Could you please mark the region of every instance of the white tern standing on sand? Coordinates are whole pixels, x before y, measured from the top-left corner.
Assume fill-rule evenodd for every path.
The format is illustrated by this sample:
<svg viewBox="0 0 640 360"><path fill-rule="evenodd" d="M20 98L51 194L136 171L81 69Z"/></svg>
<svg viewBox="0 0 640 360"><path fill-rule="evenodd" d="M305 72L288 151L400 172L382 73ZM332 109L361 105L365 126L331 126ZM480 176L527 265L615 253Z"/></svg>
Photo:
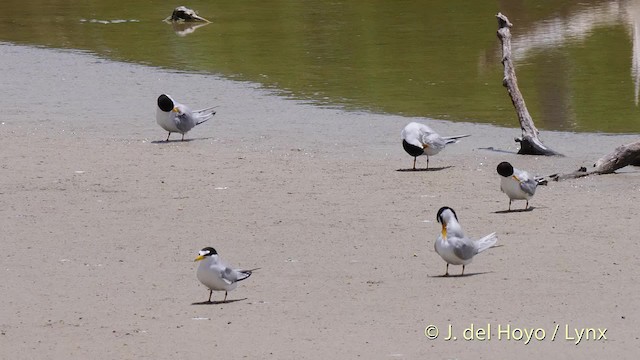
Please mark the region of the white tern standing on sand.
<svg viewBox="0 0 640 360"><path fill-rule="evenodd" d="M501 191L505 193L509 198L509 211L513 200L526 200L525 211L528 207L528 202L534 195L538 185L545 185L546 181L541 178L533 178L528 172L514 168L509 162L501 162L497 167L497 172L501 177L501 181L500 185Z"/></svg>
<svg viewBox="0 0 640 360"><path fill-rule="evenodd" d="M228 291L234 290L237 286L238 282L246 279L257 269L247 270L234 269L226 265L219 257L215 249L211 247L206 247L199 251L199 255L194 261L200 261L196 274L199 281L210 290L208 302L211 302L212 291L225 291L224 303L226 301Z"/></svg>
<svg viewBox="0 0 640 360"><path fill-rule="evenodd" d="M188 107L175 101L168 94L163 94L158 97L157 102L156 121L164 129L169 132L166 141L168 141L172 132L181 133L184 142L184 134L196 126L212 118L216 113L212 107L193 111Z"/></svg>
<svg viewBox="0 0 640 360"><path fill-rule="evenodd" d="M416 160L419 155L427 155L427 170L429 163L429 157L437 154L449 144L456 143L458 139L470 136L471 135L463 135L442 137L426 125L415 122L411 122L402 130L401 135L403 142L403 148L408 154L414 157L413 170L415 170Z"/></svg>
<svg viewBox="0 0 640 360"><path fill-rule="evenodd" d="M437 221L442 224L442 230L435 243L435 250L447 263L445 276L449 276L448 270L449 264L456 265L462 265L462 271L461 275L464 275L465 266L471 262L474 256L491 247L496 243L497 239L495 232L475 241L465 237L454 210L449 207L441 207L437 214Z"/></svg>

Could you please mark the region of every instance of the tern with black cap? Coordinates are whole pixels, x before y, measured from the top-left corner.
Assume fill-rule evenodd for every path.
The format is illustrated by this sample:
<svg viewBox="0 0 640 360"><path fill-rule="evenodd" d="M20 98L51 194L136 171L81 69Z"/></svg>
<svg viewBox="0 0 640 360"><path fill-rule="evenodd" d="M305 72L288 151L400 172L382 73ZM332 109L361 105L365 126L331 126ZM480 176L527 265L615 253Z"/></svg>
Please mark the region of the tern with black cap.
<svg viewBox="0 0 640 360"><path fill-rule="evenodd" d="M540 177L533 177L526 171L515 168L508 162L501 162L497 167L497 172L501 177L500 188L509 198L509 211L513 200L526 200L525 211L528 207L528 202L534 195L538 185L546 185L547 181Z"/></svg>
<svg viewBox="0 0 640 360"><path fill-rule="evenodd" d="M257 269L247 270L235 269L227 265L220 259L216 250L212 247L206 247L199 251L199 256L193 261L200 262L196 273L198 280L210 290L208 302L210 303L213 291L225 291L225 297L223 302L226 302L228 291L234 290L237 286L239 281L247 279Z"/></svg>
<svg viewBox="0 0 640 360"><path fill-rule="evenodd" d="M474 256L492 247L498 241L495 232L488 235L478 240L474 240L470 239L464 235L462 228L458 221L457 215L453 209L449 207L441 207L437 214L437 221L442 224L442 230L435 243L435 251L447 262L445 276L449 276L448 269L449 265L462 265L462 271L461 275L464 275L465 266L471 263Z"/></svg>
<svg viewBox="0 0 640 360"><path fill-rule="evenodd" d="M471 135L463 135L442 137L426 125L415 122L411 122L405 126L401 133L404 150L410 155L414 157L413 170L416 170L416 160L418 156L425 155L427 156L427 170L429 165L429 157L437 154L449 144L456 143L458 139L470 136Z"/></svg>
<svg viewBox="0 0 640 360"><path fill-rule="evenodd" d="M217 113L211 109L215 107L211 107L199 110L192 110L187 106L179 103L174 100L168 94L163 94L158 97L157 102L156 121L164 130L168 131L167 142L170 136L173 132L182 134L182 139L184 142L184 135L196 126L205 122L214 116Z"/></svg>

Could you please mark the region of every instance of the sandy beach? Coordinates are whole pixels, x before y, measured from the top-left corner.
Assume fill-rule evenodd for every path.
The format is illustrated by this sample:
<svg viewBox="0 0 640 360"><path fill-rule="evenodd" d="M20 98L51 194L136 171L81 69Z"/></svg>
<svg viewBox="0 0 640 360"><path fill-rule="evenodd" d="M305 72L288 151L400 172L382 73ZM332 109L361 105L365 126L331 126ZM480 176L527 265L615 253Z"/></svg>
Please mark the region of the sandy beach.
<svg viewBox="0 0 640 360"><path fill-rule="evenodd" d="M500 192L496 165L503 160L537 175L569 172L593 162L619 145L637 140L637 136L541 132L543 141L566 157L517 156L514 140L520 129L321 108L285 98L254 84L230 81L211 75L181 73L106 60L86 54L0 44L1 90L0 213L1 234L0 349L1 359L198 359L401 359L598 358L629 359L639 346L640 260L640 171L630 167L617 174L550 183L530 201L533 211L504 213L509 199ZM477 256L462 277L444 277L445 263L433 249L440 229L435 212L444 205L454 208L466 233L474 239L496 231L499 245ZM195 277L197 251L211 245L229 262L241 268L261 268L228 296L233 302L194 306L208 298L208 291ZM216 117L186 134L187 141L163 142L167 134L155 122L156 97L164 92L195 108L218 105ZM432 171L406 171L414 160L401 149L400 130L410 120L427 123L443 135L472 134L429 160ZM574 329L594 329L594 337L578 340ZM437 325L440 336L428 340L424 328ZM478 335L475 330L489 326L490 340ZM446 340L450 326L457 340ZM418 167L425 167L426 159L418 158ZM524 331L535 333L528 342ZM461 267L449 267L456 276ZM213 293L217 302L225 293Z"/></svg>

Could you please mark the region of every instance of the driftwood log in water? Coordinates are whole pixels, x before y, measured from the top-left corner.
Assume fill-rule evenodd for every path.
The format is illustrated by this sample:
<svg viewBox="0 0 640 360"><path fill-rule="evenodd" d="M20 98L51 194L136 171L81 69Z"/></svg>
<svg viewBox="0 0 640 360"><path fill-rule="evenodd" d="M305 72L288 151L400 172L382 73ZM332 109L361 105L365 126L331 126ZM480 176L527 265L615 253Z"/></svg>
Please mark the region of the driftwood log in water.
<svg viewBox="0 0 640 360"><path fill-rule="evenodd" d="M549 176L551 179L557 181L578 178L594 174L610 174L621 168L631 165L640 166L640 140L635 142L617 147L613 152L602 157L593 165L594 169L590 171L583 167L574 172L566 174Z"/></svg>
<svg viewBox="0 0 640 360"><path fill-rule="evenodd" d="M518 154L535 155L561 155L543 144L538 135L538 131L534 124L533 120L527 109L524 99L518 87L514 66L511 57L511 37L510 28L512 25L506 17L499 12L496 16L498 20L498 28L497 35L502 44L502 63L504 67L504 71L503 86L505 86L510 96L518 117L522 131L522 137L514 139L521 144Z"/></svg>
<svg viewBox="0 0 640 360"><path fill-rule="evenodd" d="M174 9L172 15L163 21L170 22L204 22L209 23L210 21L204 18L197 15L196 11L193 10L184 6L179 6Z"/></svg>

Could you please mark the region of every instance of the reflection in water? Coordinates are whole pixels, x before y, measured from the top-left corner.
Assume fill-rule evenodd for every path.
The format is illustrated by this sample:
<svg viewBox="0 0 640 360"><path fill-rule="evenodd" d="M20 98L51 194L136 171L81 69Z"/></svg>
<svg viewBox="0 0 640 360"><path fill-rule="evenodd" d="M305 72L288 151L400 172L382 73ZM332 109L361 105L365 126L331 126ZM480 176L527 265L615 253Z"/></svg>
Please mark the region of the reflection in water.
<svg viewBox="0 0 640 360"><path fill-rule="evenodd" d="M502 73L494 15L500 10L513 22L513 46L520 87L538 128L579 131L640 132L640 109L637 105L640 83L640 62L638 38L638 0L560 0L540 2L503 0L499 1L481 0L471 2L394 0L310 2L283 0L250 0L223 2L193 0L188 4L205 15L216 14L214 21L207 27L172 24L171 28L161 21L172 11L163 1L89 0L74 2L63 0L3 0L0 4L0 41L4 41L87 50L109 58L189 71L210 72L236 79L254 81L292 97L320 104L380 112L517 126L513 107L501 83ZM111 20L81 21L81 19L138 19L113 26L100 26L100 21L112 24ZM12 15L15 8L20 8L22 17L18 20Z"/></svg>
<svg viewBox="0 0 640 360"><path fill-rule="evenodd" d="M570 80L568 75L570 67L570 60L562 54L552 54L543 55L542 59L548 59L548 63L553 64L553 66L545 66L539 70L546 73L544 77L540 77L534 80L537 92L541 96L539 97L540 109L540 118L545 119L547 126L558 129L570 129L574 127L574 123L576 118L576 114L572 112L571 91L568 85ZM552 79L552 81L544 81L545 78Z"/></svg>
<svg viewBox="0 0 640 360"><path fill-rule="evenodd" d="M174 31L177 35L182 37L192 33L197 29L207 25L211 23L207 22L198 23L192 22L177 22L173 21L171 24Z"/></svg>
<svg viewBox="0 0 640 360"><path fill-rule="evenodd" d="M525 58L529 52L540 51L551 49L582 41L593 35L596 28L606 27L618 24L624 19L625 8L616 1L607 3L597 4L577 10L567 16L560 16L544 19L536 23L532 30L522 34L514 34L512 41L512 51L515 59Z"/></svg>
<svg viewBox="0 0 640 360"><path fill-rule="evenodd" d="M547 74L553 81L548 83L540 89L543 117L554 124L551 128L566 129L576 128L578 120L575 113L571 112L572 105L571 97L575 95L567 85L572 80L565 75L573 71L564 54L558 54L557 48L572 46L577 46L593 37L598 29L613 28L623 26L627 28L631 37L632 49L631 73L634 86L634 103L637 108L640 89L640 5L637 0L628 1L612 1L593 5L577 10L566 16L559 16L538 21L527 33L515 35L511 43L515 60L526 62L528 56L542 56L548 58L553 58L552 65L545 67ZM635 125L629 129L638 128L637 113L634 111ZM608 121L606 117L600 120ZM606 48L601 51L610 51Z"/></svg>
<svg viewBox="0 0 640 360"><path fill-rule="evenodd" d="M139 22L139 20L133 19L127 19L129 20L123 19L106 20L92 19L83 19L85 18L78 20L82 23L87 23L108 24L118 24L130 22Z"/></svg>
<svg viewBox="0 0 640 360"><path fill-rule="evenodd" d="M640 5L637 0L632 2L631 0L627 8L628 20L631 28L633 53L632 62L632 67L631 72L634 79L634 93L635 105L638 106L640 87Z"/></svg>
<svg viewBox="0 0 640 360"><path fill-rule="evenodd" d="M539 67L539 73L545 75L534 80L538 89L541 117L548 127L558 129L574 129L578 120L572 109L572 90L568 85L572 79L567 75L571 72L571 61L566 53L555 50L567 46L580 44L587 40L599 28L615 25L621 21L623 11L617 2L611 2L578 9L567 16L559 16L538 21L525 33L514 35L512 42L512 52L516 62L527 62L528 57L538 57L544 60L534 63L543 65Z"/></svg>

